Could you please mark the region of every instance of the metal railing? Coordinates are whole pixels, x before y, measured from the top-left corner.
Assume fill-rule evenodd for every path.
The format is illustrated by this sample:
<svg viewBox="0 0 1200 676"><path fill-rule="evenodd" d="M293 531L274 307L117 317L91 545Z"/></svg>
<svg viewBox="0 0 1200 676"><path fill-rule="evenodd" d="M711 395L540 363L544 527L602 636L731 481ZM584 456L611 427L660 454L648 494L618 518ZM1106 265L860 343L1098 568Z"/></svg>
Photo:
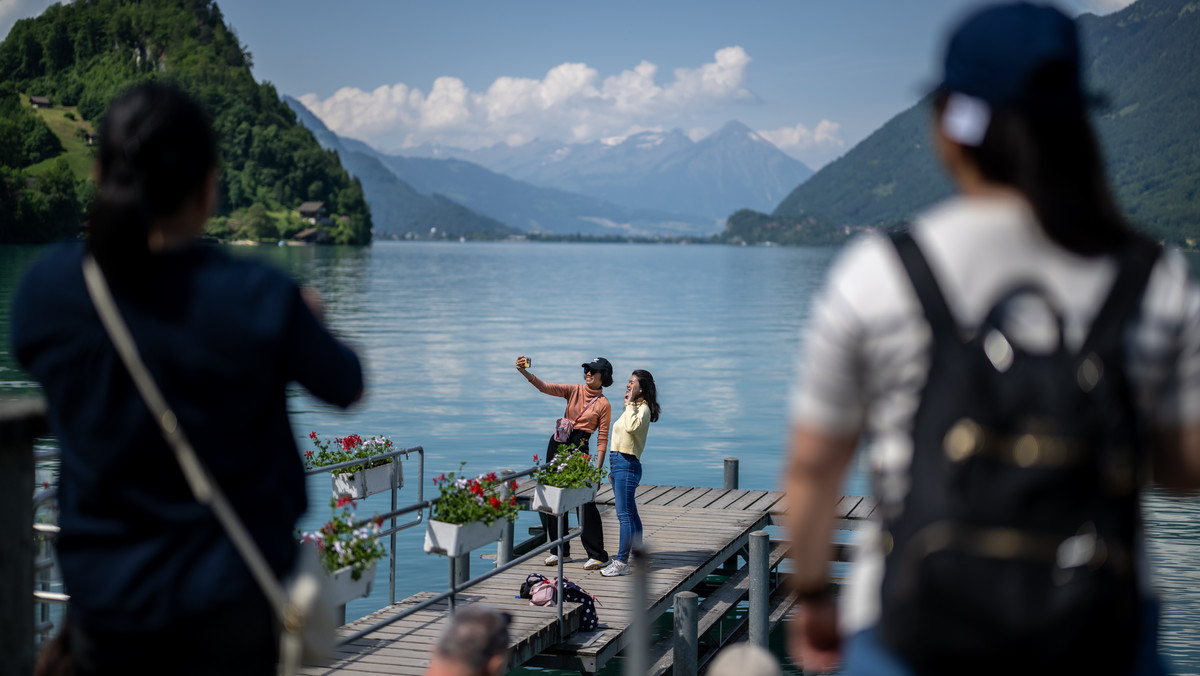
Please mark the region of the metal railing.
<svg viewBox="0 0 1200 676"><path fill-rule="evenodd" d="M395 464L399 465L399 456L403 455L407 459L411 453L417 453L418 459L417 502L413 505L397 509L397 502L401 473L392 468L390 489L391 511L377 517L362 520L354 524L354 528L359 528L380 519L390 519L389 528L379 533L378 537L388 536L389 540L389 604L395 604L396 556L396 533L423 524L422 509L427 503L424 499L425 452L422 446L400 449L370 457L372 462L389 457ZM332 475L341 469L364 464L364 459L357 459L305 471L306 476L328 473ZM418 512L415 519L402 524L396 524L396 518L414 512Z"/></svg>

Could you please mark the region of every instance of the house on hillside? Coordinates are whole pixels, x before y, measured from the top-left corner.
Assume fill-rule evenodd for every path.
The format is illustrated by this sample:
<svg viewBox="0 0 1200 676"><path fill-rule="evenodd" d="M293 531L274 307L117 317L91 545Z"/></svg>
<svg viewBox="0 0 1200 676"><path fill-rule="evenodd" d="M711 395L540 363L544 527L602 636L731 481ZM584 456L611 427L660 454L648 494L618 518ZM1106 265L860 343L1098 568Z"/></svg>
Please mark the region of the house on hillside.
<svg viewBox="0 0 1200 676"><path fill-rule="evenodd" d="M300 217L312 224L325 223L328 217L328 212L324 202L320 201L308 201L301 204L299 208Z"/></svg>
<svg viewBox="0 0 1200 676"><path fill-rule="evenodd" d="M44 96L30 96L30 102L33 108L53 108L52 104L49 98Z"/></svg>
<svg viewBox="0 0 1200 676"><path fill-rule="evenodd" d="M98 145L100 137L98 133L85 132L84 137L86 142L88 146Z"/></svg>

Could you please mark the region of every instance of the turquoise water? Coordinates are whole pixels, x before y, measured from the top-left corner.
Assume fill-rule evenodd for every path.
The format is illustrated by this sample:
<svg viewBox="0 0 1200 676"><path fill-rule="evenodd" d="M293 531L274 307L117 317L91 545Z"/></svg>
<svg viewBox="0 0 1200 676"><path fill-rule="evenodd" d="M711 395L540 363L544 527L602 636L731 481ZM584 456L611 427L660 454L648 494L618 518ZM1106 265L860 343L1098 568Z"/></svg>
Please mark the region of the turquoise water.
<svg viewBox="0 0 1200 676"><path fill-rule="evenodd" d="M382 242L370 247L234 247L234 255L262 257L322 294L330 325L361 352L369 377L368 397L351 412L339 412L295 390L289 401L294 431L302 449L311 430L326 436L386 434L401 446L423 445L427 452L427 497L432 491L428 478L467 463L467 472L528 468L534 453L542 453L563 402L538 393L512 367L518 353L533 357L533 372L548 382L581 382L580 363L602 355L614 363L617 382L608 394L619 407L624 381L635 367L652 371L658 384L664 414L649 432L643 483L720 487L725 457L739 457L742 488L778 489L788 393L795 376L794 365L813 296L837 250L830 249L580 244ZM1164 648L1179 673L1200 673L1200 580L1195 562L1200 556L1196 502L1151 496L1149 527L1165 605ZM0 246L0 397L35 389L8 353L8 312L15 283L38 249ZM422 553L420 528L399 534L397 598L447 586L446 560ZM301 527L312 530L327 518L328 478L310 477L311 510ZM350 603L350 619L371 612L387 601L387 575L382 565L373 596ZM400 504L415 501L416 462L406 464ZM856 470L847 481L846 492L867 493L865 477ZM387 495L370 497L359 512L386 511ZM518 524L518 538L537 520L526 514ZM489 563L475 560L476 571Z"/></svg>

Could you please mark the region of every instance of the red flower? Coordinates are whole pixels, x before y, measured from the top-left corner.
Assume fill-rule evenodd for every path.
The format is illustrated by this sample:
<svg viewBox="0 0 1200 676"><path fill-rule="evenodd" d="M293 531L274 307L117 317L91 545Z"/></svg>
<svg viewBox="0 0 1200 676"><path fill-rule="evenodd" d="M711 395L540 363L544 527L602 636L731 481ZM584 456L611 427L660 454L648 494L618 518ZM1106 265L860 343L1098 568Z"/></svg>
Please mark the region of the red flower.
<svg viewBox="0 0 1200 676"><path fill-rule="evenodd" d="M362 440L360 436L355 434L356 435L350 435L338 441L342 444L343 450L349 451L354 449L362 443Z"/></svg>
<svg viewBox="0 0 1200 676"><path fill-rule="evenodd" d="M376 527L378 528L382 528L384 520L385 519L381 516L376 518L375 523Z"/></svg>
<svg viewBox="0 0 1200 676"><path fill-rule="evenodd" d="M516 496L512 496L509 501L510 506L511 505L516 505L518 501L517 500Z"/></svg>
<svg viewBox="0 0 1200 676"><path fill-rule="evenodd" d="M494 496L489 499L489 505L493 508L498 510L501 506L501 501Z"/></svg>
<svg viewBox="0 0 1200 676"><path fill-rule="evenodd" d="M315 440L313 441L317 440L317 435L315 431L311 431L309 437L310 435L310 439Z"/></svg>
<svg viewBox="0 0 1200 676"><path fill-rule="evenodd" d="M536 454L534 454L533 457L534 462L537 463L539 462L539 456Z"/></svg>
<svg viewBox="0 0 1200 676"><path fill-rule="evenodd" d="M511 490L516 491L518 487L518 484L515 480L511 482L510 487Z"/></svg>
<svg viewBox="0 0 1200 676"><path fill-rule="evenodd" d="M473 483L475 484L470 485L469 490L473 495L481 496L484 494L484 490L482 486L477 483Z"/></svg>
<svg viewBox="0 0 1200 676"><path fill-rule="evenodd" d="M493 483L498 481L498 477L494 472L492 473L488 473L485 477L489 482L493 482Z"/></svg>
<svg viewBox="0 0 1200 676"><path fill-rule="evenodd" d="M313 451L309 450L310 451L306 451L305 456L307 458L311 458L313 455Z"/></svg>
<svg viewBox="0 0 1200 676"><path fill-rule="evenodd" d="M43 489L45 490L49 488L50 486L49 482L47 481L43 481Z"/></svg>
<svg viewBox="0 0 1200 676"><path fill-rule="evenodd" d="M349 495L343 495L338 498L337 505L338 509L348 504L354 507L357 507L354 501Z"/></svg>

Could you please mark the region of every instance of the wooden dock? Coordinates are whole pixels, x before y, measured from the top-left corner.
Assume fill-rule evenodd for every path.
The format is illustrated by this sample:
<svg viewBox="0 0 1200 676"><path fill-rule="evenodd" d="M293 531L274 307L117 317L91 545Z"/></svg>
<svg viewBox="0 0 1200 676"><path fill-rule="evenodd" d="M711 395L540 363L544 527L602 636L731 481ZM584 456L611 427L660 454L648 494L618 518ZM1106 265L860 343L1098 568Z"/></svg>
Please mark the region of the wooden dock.
<svg viewBox="0 0 1200 676"><path fill-rule="evenodd" d="M649 617L653 620L667 611L677 592L694 590L746 548L751 532L762 529L784 513L780 492L645 485L637 489L637 503L651 560L648 575ZM555 607L535 607L513 597L528 574L536 572L552 577L557 569L541 565L541 556L471 587L456 597L458 604L483 603L512 613L510 668L523 665L559 668L595 673L628 644L632 608L629 594L632 577L605 578L596 571L584 571L582 544L576 540L572 545L574 560L565 564L564 575L595 596L600 627L592 632L578 631L580 606L567 603L564 609L564 631L560 632ZM364 638L343 646L334 665L303 671L311 676L337 674L422 674L448 614L446 602L425 609ZM700 611L730 609L746 596L746 577L724 569L733 576L722 590L710 590ZM353 633L434 595L423 592L342 627L343 636ZM852 522L866 518L874 508L873 499L849 496L839 500L839 515L853 528ZM610 555L615 554L619 536L615 510L602 508L601 518ZM787 549L783 543L772 543L771 568L777 566ZM606 484L598 493L597 503L612 505L612 488ZM668 657L661 649L650 658L657 674ZM530 490L523 484L517 494L521 498ZM784 612L791 602L777 602ZM783 617L778 607L772 619Z"/></svg>

